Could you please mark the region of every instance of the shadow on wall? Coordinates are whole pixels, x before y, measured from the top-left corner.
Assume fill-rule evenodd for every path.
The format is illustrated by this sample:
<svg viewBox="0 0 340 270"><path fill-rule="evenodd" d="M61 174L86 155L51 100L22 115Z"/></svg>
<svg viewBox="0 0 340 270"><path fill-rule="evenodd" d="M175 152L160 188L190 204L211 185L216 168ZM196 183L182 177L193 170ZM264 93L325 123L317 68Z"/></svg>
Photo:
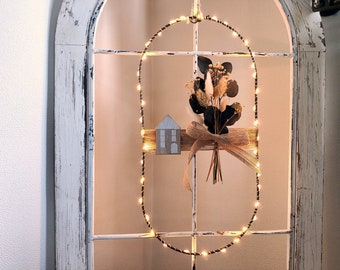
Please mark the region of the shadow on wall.
<svg viewBox="0 0 340 270"><path fill-rule="evenodd" d="M55 207L54 184L54 89L55 81L54 77L55 65L55 35L57 20L61 5L62 0L56 0L52 2L50 9L50 21L48 37L48 76L46 100L47 107L46 110L46 142L46 165L45 178L41 178L47 182L42 183L42 197L46 201L45 212L45 220L42 218L42 228L45 228L45 231L42 231L41 239L43 239L41 245L41 268L45 265L45 269L55 269Z"/></svg>
<svg viewBox="0 0 340 270"><path fill-rule="evenodd" d="M323 269L337 269L340 263L339 250L340 233L338 229L340 220L340 211L333 211L340 208L340 198L338 195L340 192L340 184L339 179L340 169L338 165L340 158L340 137L338 131L340 127L340 109L339 105L340 99L340 79L338 75L340 68L340 49L339 45L340 39L340 11L335 14L330 16L322 16L322 21L324 28L327 48L326 55L326 76L325 123L325 158L324 191L324 211L323 234Z"/></svg>

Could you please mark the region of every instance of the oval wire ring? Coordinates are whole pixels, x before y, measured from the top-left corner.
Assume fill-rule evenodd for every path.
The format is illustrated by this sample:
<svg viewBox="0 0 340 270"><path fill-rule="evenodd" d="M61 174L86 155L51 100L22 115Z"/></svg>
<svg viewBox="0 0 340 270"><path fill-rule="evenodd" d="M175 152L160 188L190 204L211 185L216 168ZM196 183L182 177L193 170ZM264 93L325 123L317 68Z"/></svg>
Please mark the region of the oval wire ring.
<svg viewBox="0 0 340 270"><path fill-rule="evenodd" d="M160 242L165 246L177 252L184 254L198 256L204 256L214 254L219 252L223 252L228 248L239 242L239 241L247 232L256 218L256 215L259 207L260 191L260 177L259 173L256 173L256 201L252 216L249 222L233 240L224 246L209 251L195 252L191 252L187 250L180 249L166 242L154 229L151 224L149 215L145 212L145 202L144 198L145 184L145 170L146 152L142 151L141 168L141 199L140 203L144 219L149 229ZM138 84L137 88L139 92L140 104L140 118L141 128L143 131L145 126L144 119L144 106L142 86L142 65L149 47L156 38L166 29L175 24L182 22L192 21L196 17L187 17L183 16L173 20L159 29L149 40L145 45L144 49L142 52L138 70ZM194 23L199 23L202 21L209 21L217 23L232 31L234 36L239 38L247 49L252 62L252 64L254 71L254 117L256 122L258 118L258 80L256 64L254 56L246 40L231 26L227 23L219 20L215 17L207 16ZM258 139L256 140L256 149L258 149ZM258 150L255 157L259 158ZM258 138L258 128L255 135ZM144 138L143 143L144 145Z"/></svg>

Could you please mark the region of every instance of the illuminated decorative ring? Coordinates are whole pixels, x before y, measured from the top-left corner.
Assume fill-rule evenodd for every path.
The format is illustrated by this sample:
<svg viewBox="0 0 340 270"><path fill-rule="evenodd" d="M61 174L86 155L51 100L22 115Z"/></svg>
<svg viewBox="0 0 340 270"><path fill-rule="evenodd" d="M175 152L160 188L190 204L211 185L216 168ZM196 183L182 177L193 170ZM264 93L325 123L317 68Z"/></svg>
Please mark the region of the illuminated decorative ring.
<svg viewBox="0 0 340 270"><path fill-rule="evenodd" d="M137 90L139 91L140 105L140 113L141 133L143 133L145 123L144 122L144 106L142 86L142 65L149 47L156 38L161 35L164 30L177 23L186 22L198 23L205 20L217 23L232 31L233 35L239 38L247 49L252 62L252 67L254 70L254 112L255 124L257 127L258 121L258 80L257 69L254 55L249 46L248 42L242 35L226 22L221 21L214 17L207 16L198 21L196 21L194 16L190 17L182 16L182 17L172 20L167 24L160 28L146 43L144 49L141 54L137 76L138 76L138 81ZM204 256L226 251L226 249L239 242L241 238L245 235L250 228L256 218L256 215L259 207L260 193L260 174L256 172L256 201L252 216L249 222L235 238L229 243L221 247L209 251L195 252L191 252L187 250L180 249L168 243L156 232L151 224L149 215L146 213L145 208L144 192L145 188L145 166L146 154L143 150L142 154L141 165L141 177L140 181L141 185L141 197L139 201L145 222L153 235L165 246L177 252L188 255L200 256ZM256 149L258 149L258 142L259 138L257 129ZM255 157L259 158L258 150Z"/></svg>

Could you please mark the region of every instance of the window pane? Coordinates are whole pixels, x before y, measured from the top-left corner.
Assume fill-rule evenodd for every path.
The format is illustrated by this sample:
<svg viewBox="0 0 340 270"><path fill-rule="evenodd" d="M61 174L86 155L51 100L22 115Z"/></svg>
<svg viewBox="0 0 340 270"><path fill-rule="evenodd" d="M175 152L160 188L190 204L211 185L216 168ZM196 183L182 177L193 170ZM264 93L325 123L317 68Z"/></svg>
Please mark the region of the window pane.
<svg viewBox="0 0 340 270"><path fill-rule="evenodd" d="M95 144L95 234L141 233L148 232L138 201L140 197L141 157L140 116L139 97L136 88L139 56L95 54ZM291 58L256 57L260 90L259 98L260 156L262 174L261 181L261 206L252 230L281 230L289 227L291 109ZM198 182L198 231L218 231L239 230L248 223L253 211L256 194L255 173L225 151L220 151L223 179L223 183L212 184L211 179L206 183L211 157L211 151L201 151L197 154ZM151 219L152 225L157 232L191 231L191 194L181 184L189 152L185 151L180 155L157 155L147 152L146 165L145 208ZM161 1L137 1L127 0L122 6L121 1L107 1L98 28L96 43L97 48L142 50L145 42L161 27L171 19L191 11L182 2L168 6ZM149 57L143 64L143 98L145 102L145 127L153 130L168 113L184 130L193 118L187 111L189 93L183 85L192 78L192 56L169 56L165 57ZM219 1L219 3L206 3L202 12L220 11L219 18L225 19L250 40L253 51L267 52L289 52L290 42L280 13L273 0L264 8L255 1ZM101 241L95 243L95 269L176 269L190 269L190 256L179 254L165 247L156 239ZM289 242L288 235L256 236L245 236L239 244L228 249L227 253L214 255L198 259L199 269L287 269ZM233 65L232 79L236 79L240 87L237 97L228 100L228 104L239 101L243 107L242 117L233 127L248 127L253 125L254 83L251 73L249 57L212 56L213 61L230 61ZM200 28L199 46L201 50L244 51L242 44L220 25L204 22ZM192 24L184 23L168 28L162 36L154 41L150 50L192 50ZM229 243L232 239L225 237L203 237L198 240L198 251L214 249ZM181 249L191 249L191 238L169 238L169 243ZM239 18L234 10L241 10L246 16ZM131 14L129 24L122 14ZM269 11L274 16L266 16Z"/></svg>

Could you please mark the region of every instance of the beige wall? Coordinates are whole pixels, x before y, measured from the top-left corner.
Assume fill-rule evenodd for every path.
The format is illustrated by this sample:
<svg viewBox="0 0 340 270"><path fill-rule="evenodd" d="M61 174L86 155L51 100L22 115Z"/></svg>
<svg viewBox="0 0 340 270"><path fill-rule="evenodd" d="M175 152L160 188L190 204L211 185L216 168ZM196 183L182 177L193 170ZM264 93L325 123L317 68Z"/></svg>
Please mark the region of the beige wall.
<svg viewBox="0 0 340 270"><path fill-rule="evenodd" d="M61 0L29 0L27 1L1 1L0 15L1 19L0 28L1 33L0 78L0 203L0 270L19 269L54 269L54 178L53 169L54 165L53 132L54 46L54 35L56 22Z"/></svg>
<svg viewBox="0 0 340 270"><path fill-rule="evenodd" d="M96 82L95 97L96 117L95 232L104 234L145 232L146 228L137 201L140 195L139 179L140 175L140 148L138 95L136 91L138 57L130 56L96 55ZM286 229L288 220L290 143L291 97L290 58L257 58L260 93L259 97L260 145L260 157L263 174L262 181L261 208L258 215L258 220L251 229L258 230ZM205 183L205 179L211 157L210 153L198 153L198 230L238 230L249 222L255 197L255 184L254 173L237 160L222 152L224 182L213 186L211 182ZM141 50L148 38L171 19L190 12L190 1L176 3L172 1L131 1L108 1L98 26L96 48ZM181 182L188 152L183 152L181 156L147 156L146 207L156 231L189 231L191 227L191 194L183 188ZM192 61L190 57L175 56L162 58L148 58L143 67L143 90L146 103L146 128L154 128L166 114L170 114L181 127L185 128L193 118L187 112L188 94L183 84L192 78ZM264 4L252 1L215 1L203 3L202 12L206 15L214 15L227 21L249 40L253 51L270 52L290 52L289 37L279 10L274 2ZM115 266L124 265L125 269L189 269L191 258L164 248L157 240L129 240L96 244L96 269L111 269ZM226 255L215 255L199 260L199 268L204 269L247 269L285 269L287 261L286 252L289 244L286 236L253 236L243 239L239 245L229 249ZM246 127L252 124L253 90L249 58L243 57L213 57L214 61L231 61L234 67L232 75L239 83L241 93L229 102L239 101L243 106L244 114L235 127ZM207 22L200 25L200 50L244 51L240 42L219 25ZM182 24L171 27L153 43L151 50L192 50L192 25ZM198 249L213 249L228 243L230 239L205 239L199 241ZM183 249L190 248L190 239L171 239L170 242Z"/></svg>

